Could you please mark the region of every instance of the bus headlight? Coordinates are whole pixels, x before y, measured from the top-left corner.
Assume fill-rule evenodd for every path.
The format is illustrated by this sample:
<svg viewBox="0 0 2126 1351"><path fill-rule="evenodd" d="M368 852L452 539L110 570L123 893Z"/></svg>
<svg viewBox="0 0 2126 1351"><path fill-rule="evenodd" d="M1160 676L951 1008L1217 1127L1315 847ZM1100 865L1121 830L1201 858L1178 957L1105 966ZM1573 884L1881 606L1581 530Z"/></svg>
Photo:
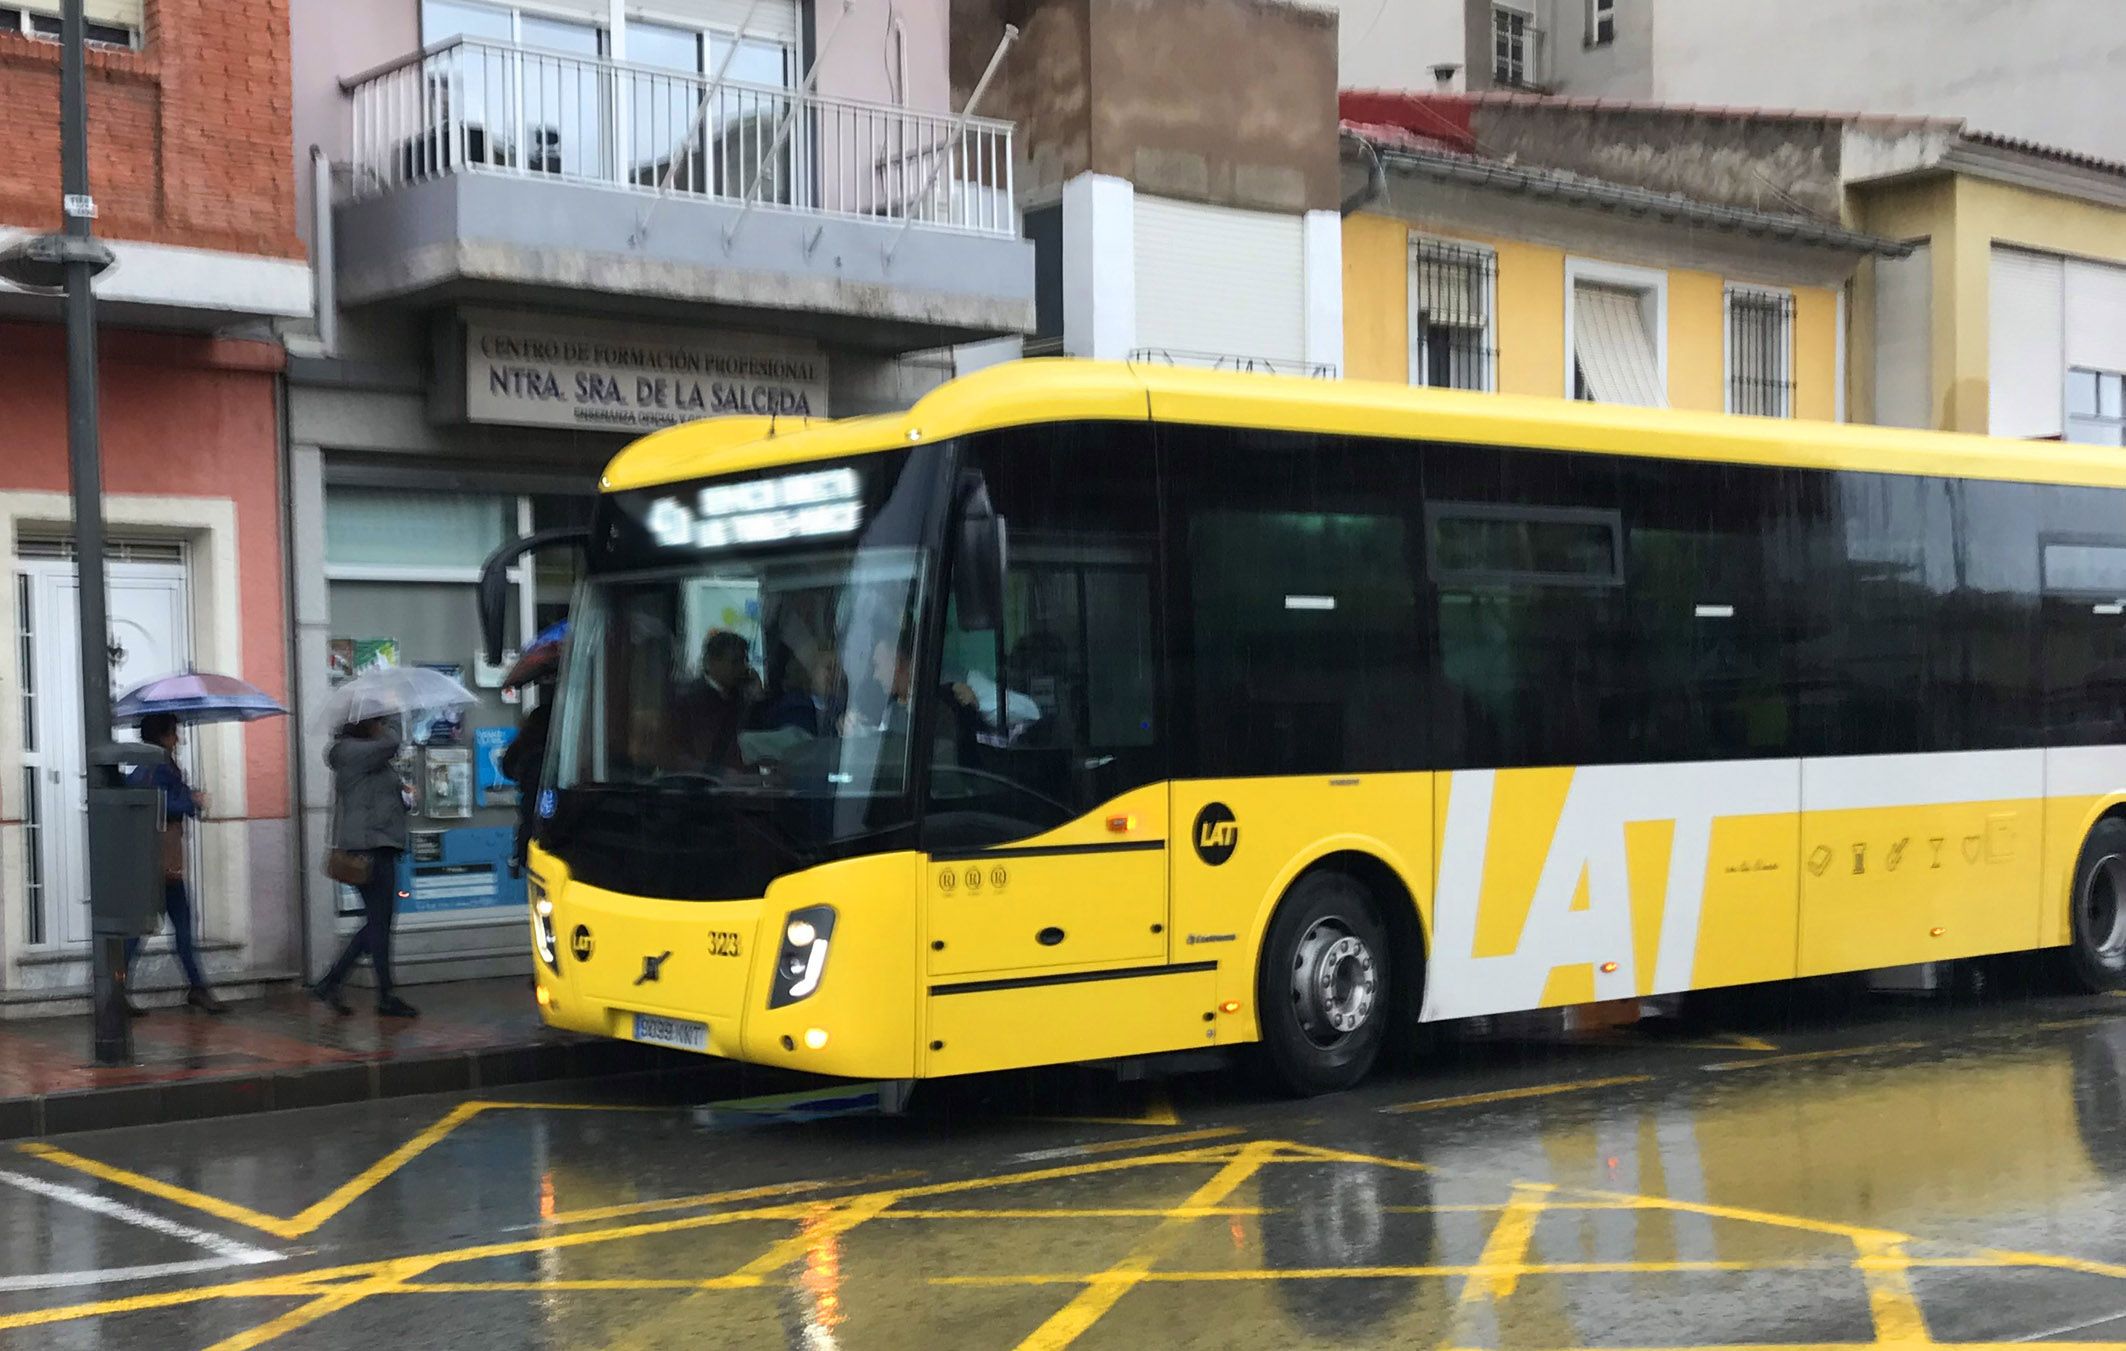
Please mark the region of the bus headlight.
<svg viewBox="0 0 2126 1351"><path fill-rule="evenodd" d="M542 883L527 873L527 892L530 903L531 919L535 948L540 959L553 971L559 971L553 919L553 906Z"/></svg>
<svg viewBox="0 0 2126 1351"><path fill-rule="evenodd" d="M792 912L787 916L774 972L769 1007L779 1008L801 1001L817 991L823 976L837 912L830 906L816 906Z"/></svg>

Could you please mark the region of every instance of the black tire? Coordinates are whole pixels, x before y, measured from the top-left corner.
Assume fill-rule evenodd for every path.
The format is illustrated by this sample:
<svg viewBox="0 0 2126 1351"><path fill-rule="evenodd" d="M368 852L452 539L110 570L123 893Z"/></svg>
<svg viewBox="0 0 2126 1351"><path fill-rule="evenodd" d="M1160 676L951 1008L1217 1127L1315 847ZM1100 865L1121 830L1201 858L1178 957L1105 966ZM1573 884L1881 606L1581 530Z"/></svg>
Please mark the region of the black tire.
<svg viewBox="0 0 2126 1351"><path fill-rule="evenodd" d="M2066 964L2077 982L2092 993L2126 989L2126 820L2108 816L2098 821L2089 835L2077 863L2070 905L2072 928Z"/></svg>
<svg viewBox="0 0 2126 1351"><path fill-rule="evenodd" d="M1362 1080L1376 1061L1392 1017L1392 960L1374 896L1360 881L1339 872L1316 872L1303 878L1284 896L1266 937L1258 975L1257 1000L1261 1027L1260 1066L1272 1084L1296 1097L1348 1090Z"/></svg>

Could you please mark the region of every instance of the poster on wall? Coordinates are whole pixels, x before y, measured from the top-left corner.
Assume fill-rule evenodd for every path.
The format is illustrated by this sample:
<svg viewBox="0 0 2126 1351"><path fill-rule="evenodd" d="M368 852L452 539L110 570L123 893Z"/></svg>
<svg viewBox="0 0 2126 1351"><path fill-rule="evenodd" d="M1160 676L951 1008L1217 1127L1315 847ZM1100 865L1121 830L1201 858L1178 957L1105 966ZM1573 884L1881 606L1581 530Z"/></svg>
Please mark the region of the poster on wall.
<svg viewBox="0 0 2126 1351"><path fill-rule="evenodd" d="M400 663L399 644L395 638L342 638L328 639L328 676L330 683L336 685L354 676L379 667L397 667Z"/></svg>
<svg viewBox="0 0 2126 1351"><path fill-rule="evenodd" d="M463 819L473 814L473 775L472 750L464 747L431 746L425 754L425 816L437 819Z"/></svg>
<svg viewBox="0 0 2126 1351"><path fill-rule="evenodd" d="M454 707L445 709L423 711L412 718L411 737L415 744L425 746L452 746L462 741L464 709ZM421 667L441 673L456 683L463 684L464 667L449 663L417 663Z"/></svg>
<svg viewBox="0 0 2126 1351"><path fill-rule="evenodd" d="M474 730L476 804L482 807L516 806L518 798L518 787L502 770L502 759L518 735L518 729L513 727L482 727Z"/></svg>

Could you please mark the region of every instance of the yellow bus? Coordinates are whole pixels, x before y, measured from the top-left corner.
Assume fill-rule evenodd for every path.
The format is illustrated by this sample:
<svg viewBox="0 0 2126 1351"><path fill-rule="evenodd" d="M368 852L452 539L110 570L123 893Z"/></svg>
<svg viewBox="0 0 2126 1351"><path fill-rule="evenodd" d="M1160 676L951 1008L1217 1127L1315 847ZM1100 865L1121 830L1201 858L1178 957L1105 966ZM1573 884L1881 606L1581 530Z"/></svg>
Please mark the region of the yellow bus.
<svg viewBox="0 0 2126 1351"><path fill-rule="evenodd" d="M904 414L807 424L731 418L662 430L623 451L605 472L557 703L529 867L540 1008L553 1026L833 1075L897 1081L1244 1044L1297 1093L1356 1083L1394 1026L2055 947L2093 988L2126 980L2126 460L2092 448L1273 377L1057 361L1005 365L945 385Z"/></svg>

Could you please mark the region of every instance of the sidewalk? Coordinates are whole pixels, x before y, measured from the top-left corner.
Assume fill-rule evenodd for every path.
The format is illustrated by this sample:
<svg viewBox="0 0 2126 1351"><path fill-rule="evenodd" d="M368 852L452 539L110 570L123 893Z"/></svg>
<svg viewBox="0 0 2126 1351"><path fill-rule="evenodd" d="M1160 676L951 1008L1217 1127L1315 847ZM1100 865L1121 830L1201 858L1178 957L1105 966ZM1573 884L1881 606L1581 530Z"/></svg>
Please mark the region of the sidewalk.
<svg viewBox="0 0 2126 1351"><path fill-rule="evenodd" d="M538 1021L527 980L515 977L418 987L411 991L423 1014L411 1021L379 1019L355 990L355 1014L341 1018L296 989L234 1004L218 1018L183 1007L158 1009L133 1022L134 1063L113 1068L94 1065L89 1016L0 1021L0 1140L547 1080L699 1067L701 1059L623 1042L554 1033Z"/></svg>

